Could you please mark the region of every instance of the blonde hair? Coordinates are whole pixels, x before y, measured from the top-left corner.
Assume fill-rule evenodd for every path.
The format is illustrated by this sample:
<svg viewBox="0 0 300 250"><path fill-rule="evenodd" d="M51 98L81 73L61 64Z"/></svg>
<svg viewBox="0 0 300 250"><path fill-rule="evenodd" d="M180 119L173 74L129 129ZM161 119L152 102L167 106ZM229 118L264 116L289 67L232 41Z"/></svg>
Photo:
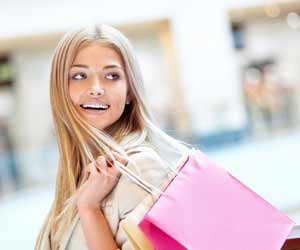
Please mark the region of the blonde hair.
<svg viewBox="0 0 300 250"><path fill-rule="evenodd" d="M184 143L169 136L155 124L144 95L144 89L142 76L130 43L126 37L118 30L108 25L102 25L84 28L66 33L59 43L55 51L51 67L50 96L52 112L59 151L59 163L56 182L56 188L54 200L37 240L35 249L42 249L43 238L48 237L51 245L51 249L57 249L63 232L70 224L76 213L76 207L75 202L69 202L82 183L81 176L82 168L95 159L91 148L97 149L96 155L111 155L111 149L128 158L127 151L147 141L161 155L168 155L169 157L162 157L172 169L172 159L170 152L175 152L182 156L188 149ZM94 42L99 42L109 46L119 53L124 63L131 103L127 105L120 119L109 128L110 134L106 133L89 125L76 111L68 93L69 70L78 50ZM135 135L129 143L123 146L119 144L123 137L130 134ZM132 179L132 174L122 171Z"/></svg>

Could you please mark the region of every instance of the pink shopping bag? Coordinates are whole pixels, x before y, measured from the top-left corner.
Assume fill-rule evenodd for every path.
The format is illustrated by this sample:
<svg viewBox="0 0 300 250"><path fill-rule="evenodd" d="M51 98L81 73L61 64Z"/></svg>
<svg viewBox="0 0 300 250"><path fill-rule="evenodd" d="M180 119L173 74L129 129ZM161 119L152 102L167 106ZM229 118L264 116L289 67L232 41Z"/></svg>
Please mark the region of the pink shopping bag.
<svg viewBox="0 0 300 250"><path fill-rule="evenodd" d="M165 189L163 193L146 214L139 224L140 228L153 244L156 250L180 250L184 249L195 250L279 250L294 225L293 221L252 191L222 168L218 166L199 151L193 151L179 169L178 173Z"/></svg>

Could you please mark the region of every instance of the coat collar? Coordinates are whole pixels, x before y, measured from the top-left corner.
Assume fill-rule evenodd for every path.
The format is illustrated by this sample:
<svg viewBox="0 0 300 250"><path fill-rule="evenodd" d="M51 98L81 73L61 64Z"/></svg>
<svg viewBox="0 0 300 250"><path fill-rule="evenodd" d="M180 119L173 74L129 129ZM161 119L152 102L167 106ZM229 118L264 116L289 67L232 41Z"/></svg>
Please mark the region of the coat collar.
<svg viewBox="0 0 300 250"><path fill-rule="evenodd" d="M120 142L119 144L124 147L128 147L129 145L133 143L140 137L141 133L142 132L133 132L124 136L123 137Z"/></svg>

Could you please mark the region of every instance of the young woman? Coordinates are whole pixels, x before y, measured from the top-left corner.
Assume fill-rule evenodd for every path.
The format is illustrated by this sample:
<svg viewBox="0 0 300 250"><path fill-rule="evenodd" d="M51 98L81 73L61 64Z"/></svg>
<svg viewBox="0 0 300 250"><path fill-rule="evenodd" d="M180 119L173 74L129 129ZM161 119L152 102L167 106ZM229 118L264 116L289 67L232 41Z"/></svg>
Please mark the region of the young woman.
<svg viewBox="0 0 300 250"><path fill-rule="evenodd" d="M148 193L142 188L144 183L157 187L161 184L176 165L179 159L188 149L185 144L169 136L155 125L145 97L142 76L130 44L124 35L114 28L106 25L101 25L77 30L67 33L59 43L54 55L51 72L50 92L51 104L59 150L59 164L57 176L55 197L51 208L36 242L36 249L101 249L105 250L132 249L119 223L138 206Z"/></svg>

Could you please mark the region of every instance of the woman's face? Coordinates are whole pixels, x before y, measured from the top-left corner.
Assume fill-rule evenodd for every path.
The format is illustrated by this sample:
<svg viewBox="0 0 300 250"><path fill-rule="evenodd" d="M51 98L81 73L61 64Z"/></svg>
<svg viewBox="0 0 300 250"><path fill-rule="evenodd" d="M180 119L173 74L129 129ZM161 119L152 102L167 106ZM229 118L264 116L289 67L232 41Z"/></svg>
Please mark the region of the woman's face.
<svg viewBox="0 0 300 250"><path fill-rule="evenodd" d="M127 94L128 87L124 64L119 54L113 49L99 43L93 43L79 50L70 69L69 76L69 93L72 101L78 110L90 125L99 129L103 130L117 121L121 116L124 110L125 106L129 101Z"/></svg>

